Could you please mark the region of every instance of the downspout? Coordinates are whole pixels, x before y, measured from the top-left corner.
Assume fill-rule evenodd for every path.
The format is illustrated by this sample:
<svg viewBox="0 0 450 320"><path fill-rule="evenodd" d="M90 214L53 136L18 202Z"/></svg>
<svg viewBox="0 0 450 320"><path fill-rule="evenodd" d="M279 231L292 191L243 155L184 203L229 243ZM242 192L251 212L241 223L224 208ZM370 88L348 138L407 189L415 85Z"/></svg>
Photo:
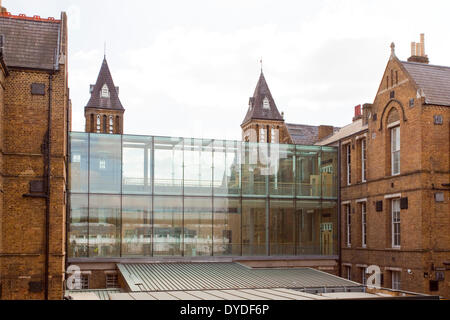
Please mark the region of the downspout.
<svg viewBox="0 0 450 320"><path fill-rule="evenodd" d="M44 288L45 300L48 300L49 296L49 255L50 247L49 243L50 235L50 201L51 163L51 136L52 114L51 110L52 104L52 88L53 72L51 72L48 78L49 82L48 95L49 93L48 106L48 121L47 140L47 144L45 160L46 180L46 205L45 228L45 238L45 271Z"/></svg>
<svg viewBox="0 0 450 320"><path fill-rule="evenodd" d="M338 232L338 273L341 278L342 276L342 262L341 241L341 167L342 163L341 156L342 142L343 141L339 140L338 153L338 170L337 168L338 175L338 179L337 183L338 193L337 192L338 197L337 201L338 201L337 205L338 213L338 222L337 226Z"/></svg>

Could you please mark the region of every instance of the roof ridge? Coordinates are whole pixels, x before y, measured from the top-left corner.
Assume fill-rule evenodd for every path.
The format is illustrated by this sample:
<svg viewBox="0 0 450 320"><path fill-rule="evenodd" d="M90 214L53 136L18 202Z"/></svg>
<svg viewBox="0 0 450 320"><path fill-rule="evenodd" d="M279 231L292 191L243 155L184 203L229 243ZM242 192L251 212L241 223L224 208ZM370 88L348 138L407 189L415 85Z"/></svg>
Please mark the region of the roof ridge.
<svg viewBox="0 0 450 320"><path fill-rule="evenodd" d="M450 66L438 65L432 64L428 64L419 62L405 61L400 61L400 62L409 64L418 65L426 67L430 67L445 68L450 69Z"/></svg>
<svg viewBox="0 0 450 320"><path fill-rule="evenodd" d="M31 21L36 22L44 22L59 23L62 21L58 19L53 18L55 17L42 18L38 15L34 15L33 17L22 14L14 15L9 12L5 11L6 12L0 12L0 18L9 18L14 19Z"/></svg>

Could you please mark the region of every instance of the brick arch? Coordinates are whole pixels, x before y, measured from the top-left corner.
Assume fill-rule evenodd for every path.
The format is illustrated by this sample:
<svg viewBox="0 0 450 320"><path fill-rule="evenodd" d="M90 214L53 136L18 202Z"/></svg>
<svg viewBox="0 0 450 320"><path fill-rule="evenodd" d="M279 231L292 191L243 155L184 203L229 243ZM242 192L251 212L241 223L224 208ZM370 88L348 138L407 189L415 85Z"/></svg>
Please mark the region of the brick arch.
<svg viewBox="0 0 450 320"><path fill-rule="evenodd" d="M393 108L395 108L395 104L394 106L393 104L397 103L401 110L401 111L403 122L406 122L407 120L405 113L405 111L402 103L399 101L395 99L393 99L389 101L384 108L380 119L380 126L379 130L380 132L383 128L383 122L385 118L386 111L389 110L389 111ZM391 108L389 107L392 106Z"/></svg>

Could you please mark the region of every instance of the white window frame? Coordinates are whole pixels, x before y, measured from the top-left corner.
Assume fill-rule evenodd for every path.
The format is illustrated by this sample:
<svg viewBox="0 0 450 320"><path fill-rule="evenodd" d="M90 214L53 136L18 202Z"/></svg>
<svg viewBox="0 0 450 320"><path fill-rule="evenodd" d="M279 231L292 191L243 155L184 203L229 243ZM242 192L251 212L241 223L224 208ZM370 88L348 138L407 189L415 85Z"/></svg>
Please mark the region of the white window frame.
<svg viewBox="0 0 450 320"><path fill-rule="evenodd" d="M401 168L400 163L400 150L401 139L400 130L400 126L396 126L391 128L390 127L391 139L391 172L392 176L399 175L400 173ZM397 171L395 170L396 166L397 164L398 169Z"/></svg>
<svg viewBox="0 0 450 320"><path fill-rule="evenodd" d="M361 202L361 219L362 237L361 236L362 243L362 247L365 248L367 247L367 207L366 202Z"/></svg>
<svg viewBox="0 0 450 320"><path fill-rule="evenodd" d="M259 142L265 143L266 141L266 128L262 127L259 130Z"/></svg>
<svg viewBox="0 0 450 320"><path fill-rule="evenodd" d="M400 290L401 284L401 272L399 271L391 271L391 285L392 289L396 290Z"/></svg>
<svg viewBox="0 0 450 320"><path fill-rule="evenodd" d="M346 161L347 179L347 185L351 185L351 143L350 143L346 145Z"/></svg>
<svg viewBox="0 0 450 320"><path fill-rule="evenodd" d="M109 133L112 134L114 133L114 121L113 116L109 116Z"/></svg>
<svg viewBox="0 0 450 320"><path fill-rule="evenodd" d="M118 280L118 274L116 273L106 273L106 287L107 289L120 288Z"/></svg>
<svg viewBox="0 0 450 320"><path fill-rule="evenodd" d="M279 141L277 141L277 129L273 127L271 129L271 143L279 143Z"/></svg>
<svg viewBox="0 0 450 320"><path fill-rule="evenodd" d="M270 108L270 102L268 98L266 96L263 100L263 108L269 110Z"/></svg>
<svg viewBox="0 0 450 320"><path fill-rule="evenodd" d="M400 248L401 246L401 231L400 202L400 198L396 198L391 200L391 236L392 248ZM398 229L395 227L398 226Z"/></svg>
<svg viewBox="0 0 450 320"><path fill-rule="evenodd" d="M366 182L367 180L366 174L367 156L367 141L365 138L361 140L361 172L362 182Z"/></svg>
<svg viewBox="0 0 450 320"><path fill-rule="evenodd" d="M89 289L90 283L90 276L91 275L82 273L81 276L81 280L80 278L81 284L81 289L84 290Z"/></svg>
<svg viewBox="0 0 450 320"><path fill-rule="evenodd" d="M102 88L101 91L101 97L104 98L109 98L110 96L109 88L108 87L106 83L105 83Z"/></svg>
<svg viewBox="0 0 450 320"><path fill-rule="evenodd" d="M367 267L362 267L360 268L361 270L361 283L364 285L368 284L367 283Z"/></svg>
<svg viewBox="0 0 450 320"><path fill-rule="evenodd" d="M351 247L351 207L350 203L345 205L346 209L346 243L347 247Z"/></svg>
<svg viewBox="0 0 450 320"><path fill-rule="evenodd" d="M99 115L97 115L97 124L96 129L97 127L97 133L100 133L101 131L101 116Z"/></svg>
<svg viewBox="0 0 450 320"><path fill-rule="evenodd" d="M350 280L351 280L351 266L346 266L347 274L347 279Z"/></svg>

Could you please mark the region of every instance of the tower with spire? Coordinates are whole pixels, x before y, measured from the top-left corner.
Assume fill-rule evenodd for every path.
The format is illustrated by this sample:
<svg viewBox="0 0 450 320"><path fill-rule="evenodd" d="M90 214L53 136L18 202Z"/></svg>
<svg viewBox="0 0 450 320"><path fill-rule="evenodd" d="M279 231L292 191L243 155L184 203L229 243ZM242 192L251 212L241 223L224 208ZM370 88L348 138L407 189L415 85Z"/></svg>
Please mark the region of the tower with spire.
<svg viewBox="0 0 450 320"><path fill-rule="evenodd" d="M125 110L122 105L119 98L119 87L115 86L109 69L107 61L105 56L95 85L90 85L90 92L91 96L85 108L85 131L91 133L116 134L123 134L123 118Z"/></svg>
<svg viewBox="0 0 450 320"><path fill-rule="evenodd" d="M242 130L242 137L244 141L251 142L282 143L289 143L290 138L286 128L283 114L279 112L264 76L263 70L261 68L261 73L253 96L249 100L249 105L247 113L241 126Z"/></svg>

